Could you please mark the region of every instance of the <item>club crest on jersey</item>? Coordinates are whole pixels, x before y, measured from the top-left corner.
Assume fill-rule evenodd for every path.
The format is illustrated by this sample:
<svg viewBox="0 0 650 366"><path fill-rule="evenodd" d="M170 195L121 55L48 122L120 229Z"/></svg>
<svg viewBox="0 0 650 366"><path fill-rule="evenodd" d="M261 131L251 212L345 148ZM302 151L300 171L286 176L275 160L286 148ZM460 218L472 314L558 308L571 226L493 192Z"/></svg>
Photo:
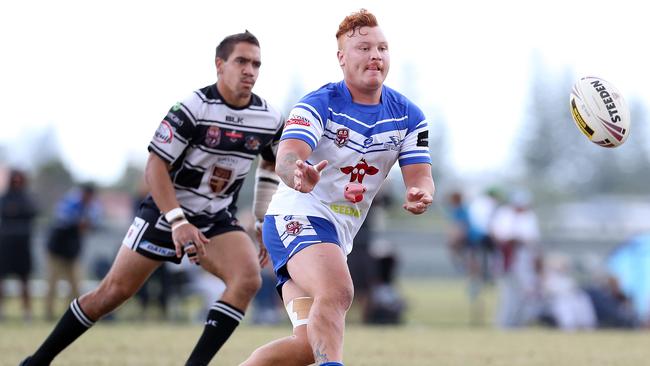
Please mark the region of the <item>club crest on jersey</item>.
<svg viewBox="0 0 650 366"><path fill-rule="evenodd" d="M299 234L303 229L303 225L298 221L293 220L288 223L287 223L285 227L286 231L287 234L295 236Z"/></svg>
<svg viewBox="0 0 650 366"><path fill-rule="evenodd" d="M261 143L260 139L256 136L250 135L246 137L246 139L245 148L249 150L255 151L259 150Z"/></svg>
<svg viewBox="0 0 650 366"><path fill-rule="evenodd" d="M393 150L398 151L400 147L400 139L396 136L391 136L389 137L390 141L384 143L383 147L389 150Z"/></svg>
<svg viewBox="0 0 650 366"><path fill-rule="evenodd" d="M348 166L339 169L345 174L350 174L350 183L354 182L363 183L363 180L366 175L374 175L378 173L379 169L375 167L370 165L362 158L355 166Z"/></svg>
<svg viewBox="0 0 650 366"><path fill-rule="evenodd" d="M213 147L217 146L220 142L221 136L221 132L219 127L215 126L211 126L207 129L206 134L206 136L204 141L207 146L209 147Z"/></svg>
<svg viewBox="0 0 650 366"><path fill-rule="evenodd" d="M346 144L349 139L349 129L345 128L338 128L336 132L336 136L334 142L336 146L340 148Z"/></svg>
<svg viewBox="0 0 650 366"><path fill-rule="evenodd" d="M163 120L155 132L154 136L154 140L159 143L168 144L172 142L173 138L173 131L171 126L169 122L165 120Z"/></svg>

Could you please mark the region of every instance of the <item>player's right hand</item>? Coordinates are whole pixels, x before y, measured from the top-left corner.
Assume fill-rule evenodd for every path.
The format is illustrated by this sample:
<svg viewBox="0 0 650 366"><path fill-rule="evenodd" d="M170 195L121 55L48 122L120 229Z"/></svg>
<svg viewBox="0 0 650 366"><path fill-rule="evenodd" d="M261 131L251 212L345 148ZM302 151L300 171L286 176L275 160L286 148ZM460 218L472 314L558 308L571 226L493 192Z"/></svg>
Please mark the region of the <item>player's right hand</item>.
<svg viewBox="0 0 650 366"><path fill-rule="evenodd" d="M305 194L311 192L320 179L320 173L327 165L329 161L324 160L313 166L308 164L301 160L296 160L296 168L294 171L294 189Z"/></svg>
<svg viewBox="0 0 650 366"><path fill-rule="evenodd" d="M206 253L205 246L209 241L200 230L190 223L178 227L172 231L172 237L174 244L177 258L182 257L183 251L189 256L192 254L197 254L204 257ZM198 263L198 256L192 255L191 259L194 258L193 262ZM190 242L194 244L185 248L183 247Z"/></svg>

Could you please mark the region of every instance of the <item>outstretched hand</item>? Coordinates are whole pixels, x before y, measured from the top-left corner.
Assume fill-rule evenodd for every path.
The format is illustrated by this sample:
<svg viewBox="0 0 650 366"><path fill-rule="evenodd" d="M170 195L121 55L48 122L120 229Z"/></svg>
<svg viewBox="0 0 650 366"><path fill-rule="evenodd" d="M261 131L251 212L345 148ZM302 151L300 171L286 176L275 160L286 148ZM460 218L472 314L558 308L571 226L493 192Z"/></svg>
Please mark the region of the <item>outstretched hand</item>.
<svg viewBox="0 0 650 366"><path fill-rule="evenodd" d="M402 207L413 214L420 214L426 211L432 202L432 195L428 192L420 189L416 187L410 187L406 194L406 201Z"/></svg>
<svg viewBox="0 0 650 366"><path fill-rule="evenodd" d="M327 160L324 160L315 165L312 166L308 164L301 160L296 160L296 168L294 171L294 189L303 193L307 193L311 192L320 179L320 174L323 169L327 166L328 162Z"/></svg>

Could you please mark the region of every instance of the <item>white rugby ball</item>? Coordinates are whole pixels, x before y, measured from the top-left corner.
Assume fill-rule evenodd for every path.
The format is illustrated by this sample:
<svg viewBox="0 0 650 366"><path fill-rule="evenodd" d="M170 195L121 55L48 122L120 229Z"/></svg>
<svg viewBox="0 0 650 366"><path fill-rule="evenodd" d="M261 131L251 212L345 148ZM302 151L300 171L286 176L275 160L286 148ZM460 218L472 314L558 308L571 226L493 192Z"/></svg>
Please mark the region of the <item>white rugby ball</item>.
<svg viewBox="0 0 650 366"><path fill-rule="evenodd" d="M610 83L600 78L590 76L579 79L574 85L570 97L570 110L574 121L582 133L594 143L601 146L611 148L616 147L624 143L629 134L630 122L630 115L628 107L620 92Z"/></svg>

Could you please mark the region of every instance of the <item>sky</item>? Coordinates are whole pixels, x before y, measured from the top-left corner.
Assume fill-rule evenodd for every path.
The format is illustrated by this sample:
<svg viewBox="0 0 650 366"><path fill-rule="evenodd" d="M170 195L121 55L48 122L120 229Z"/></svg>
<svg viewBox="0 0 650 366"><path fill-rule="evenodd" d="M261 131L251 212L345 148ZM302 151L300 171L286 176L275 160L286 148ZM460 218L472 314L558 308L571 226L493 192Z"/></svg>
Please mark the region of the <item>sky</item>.
<svg viewBox="0 0 650 366"><path fill-rule="evenodd" d="M168 108L194 90L215 82L214 49L222 37L248 29L260 39L263 65L254 91L282 109L296 101L295 89L307 92L343 77L336 59L335 33L342 18L363 7L375 14L388 40L391 54L391 69L386 82L418 104L432 121L443 121L449 143L446 159L459 174L472 174L505 167L512 154L513 143L527 116L533 54L540 57L547 70L572 70L576 76L595 75L612 82L628 100L634 98L648 106L650 102L650 47L646 44L650 29L643 1L499 1L357 1L353 0L303 1L123 1L26 0L4 4L0 17L0 97L3 102L0 146L4 146L4 164L28 164L41 145L34 137L44 133L58 145L63 159L77 179L110 183L119 178L128 163L144 166L148 143ZM577 131L569 119L565 128Z"/></svg>

